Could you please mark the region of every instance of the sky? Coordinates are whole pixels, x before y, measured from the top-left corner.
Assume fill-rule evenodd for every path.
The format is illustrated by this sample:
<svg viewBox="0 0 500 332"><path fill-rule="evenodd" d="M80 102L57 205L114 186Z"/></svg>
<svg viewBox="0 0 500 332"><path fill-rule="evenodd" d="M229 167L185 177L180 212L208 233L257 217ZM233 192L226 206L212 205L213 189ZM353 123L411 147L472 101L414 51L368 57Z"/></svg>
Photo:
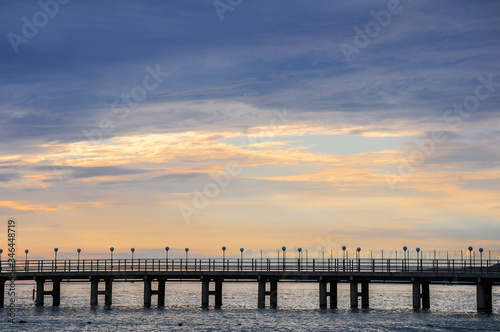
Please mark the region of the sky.
<svg viewBox="0 0 500 332"><path fill-rule="evenodd" d="M30 258L51 257L56 246L61 257L73 258L78 247L86 257L107 256L112 245L118 257L128 257L133 246L137 257L162 257L168 244L172 257L183 255L186 246L194 256L218 256L222 245L228 246L227 255L238 255L241 246L248 256L275 252L284 245L293 253L299 246L314 255L326 249L338 254L344 244L351 250L360 246L364 255L370 250L401 251L402 246L420 247L424 252L483 247L487 250L500 250L500 3L496 1L323 1L275 0L93 1L61 0L19 1L5 0L0 3L0 213L2 224L0 247L7 248L7 220L16 220L16 251L30 250Z"/></svg>

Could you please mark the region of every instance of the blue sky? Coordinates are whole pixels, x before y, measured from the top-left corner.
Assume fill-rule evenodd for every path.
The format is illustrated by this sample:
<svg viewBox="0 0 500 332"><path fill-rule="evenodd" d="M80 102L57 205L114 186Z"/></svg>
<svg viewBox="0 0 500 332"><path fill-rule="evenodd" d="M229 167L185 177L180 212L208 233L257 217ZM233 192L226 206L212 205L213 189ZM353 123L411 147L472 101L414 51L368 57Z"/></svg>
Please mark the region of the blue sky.
<svg viewBox="0 0 500 332"><path fill-rule="evenodd" d="M466 241L500 248L498 240L500 209L498 183L500 176L499 126L500 78L500 3L493 1L252 1L244 0L219 16L213 1L72 1L68 2L4 1L0 4L0 125L0 215L24 220L28 244L36 240L35 233L49 234L51 224L66 238L59 248L79 241L96 252L114 243L145 248L163 245L166 230L175 229L178 235L173 240L181 249L193 240L200 253L207 248L218 248L222 241L244 243L255 250L284 245L317 248L318 238L337 233L333 247L363 242L372 247L400 248L402 244L438 247L457 247ZM376 22L373 13L383 16L390 6L399 9L372 33L368 45L346 59L340 44L356 45L357 32ZM220 186L207 205L186 219L181 206L193 208L197 191L209 183ZM159 228L153 240L135 240L131 234L140 234L135 218L146 218L144 229ZM279 230L284 219L289 230L276 240L260 234L258 225L267 224ZM213 175L227 170L229 164L240 167L225 187L213 181ZM24 21L42 20L48 18L29 39L23 32ZM484 96L473 112L464 111L463 104L478 92ZM145 81L155 85L136 103L125 98L144 88ZM438 129L447 137L430 147L425 144ZM104 224L113 232L95 237L94 226ZM476 236L469 227L474 224L485 224ZM420 146L424 157L417 163L413 158ZM26 40L13 47L12 34ZM213 232L224 224L228 231L222 235ZM43 243L36 243L41 256L46 248ZM307 219L311 224L307 231L300 224ZM487 88L479 78L495 82ZM156 82L150 71L162 73ZM449 232L450 224L458 225L456 231ZM360 227L370 232L355 234ZM421 232L415 239L416 224ZM54 15L44 15L44 8Z"/></svg>

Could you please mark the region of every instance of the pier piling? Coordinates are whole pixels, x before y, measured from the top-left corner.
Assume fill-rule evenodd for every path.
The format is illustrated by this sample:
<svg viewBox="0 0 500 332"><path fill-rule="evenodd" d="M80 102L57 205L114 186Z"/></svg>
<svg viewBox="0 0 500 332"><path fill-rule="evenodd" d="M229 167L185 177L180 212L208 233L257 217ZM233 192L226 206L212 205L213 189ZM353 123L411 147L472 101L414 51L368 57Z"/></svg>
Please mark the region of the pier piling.
<svg viewBox="0 0 500 332"><path fill-rule="evenodd" d="M330 308L333 309L337 308L337 281L329 281L321 279L320 278L319 285L319 295L320 309L327 309L328 297L330 298ZM327 289L329 283L330 288L329 291Z"/></svg>
<svg viewBox="0 0 500 332"><path fill-rule="evenodd" d="M152 288L152 280L148 277L146 277L144 281L144 305L145 307L149 307L151 306Z"/></svg>
<svg viewBox="0 0 500 332"><path fill-rule="evenodd" d="M265 299L268 295L270 299L270 307L276 309L278 302L278 280L273 279L269 280L263 278L258 280L258 309L265 309ZM270 284L270 289L268 292L266 289L268 280Z"/></svg>
<svg viewBox="0 0 500 332"><path fill-rule="evenodd" d="M223 279L215 279L214 282L215 286L215 290L211 291L210 290L210 283L211 279L206 278L208 279L202 279L202 309L203 307L205 309L209 307L209 298L210 294L215 296L215 301L214 305L215 309L220 309L222 306L222 289Z"/></svg>
<svg viewBox="0 0 500 332"><path fill-rule="evenodd" d="M113 280L111 279L106 279L105 282L105 289L104 293L105 297L105 305L107 306L111 306L112 304L112 284Z"/></svg>
<svg viewBox="0 0 500 332"><path fill-rule="evenodd" d="M258 281L258 308L260 309L264 309L265 307L266 287L267 282L265 279L261 279L259 280Z"/></svg>
<svg viewBox="0 0 500 332"><path fill-rule="evenodd" d="M430 283L428 282L422 282L421 286L422 288L422 296L421 294L422 300L422 309L429 309L430 307L430 292L429 287Z"/></svg>
<svg viewBox="0 0 500 332"><path fill-rule="evenodd" d="M413 291L413 308L416 309L429 309L430 307L430 292L429 287L430 283L428 282L424 282L416 280L417 281L413 281L413 287L412 285Z"/></svg>
<svg viewBox="0 0 500 332"><path fill-rule="evenodd" d="M99 279L97 278L92 278L90 279L91 285L91 297L90 304L91 306L95 306L98 305L98 289Z"/></svg>
<svg viewBox="0 0 500 332"><path fill-rule="evenodd" d="M274 309L278 308L277 307L278 301L278 281L276 280L270 280L270 290L269 294L270 298L270 307Z"/></svg>
<svg viewBox="0 0 500 332"><path fill-rule="evenodd" d="M420 289L420 282L416 281L415 280L412 284L412 294L413 308L416 309L420 309L421 305L421 299L420 301L421 296Z"/></svg>
<svg viewBox="0 0 500 332"><path fill-rule="evenodd" d="M210 281L209 279L206 279L202 280L202 301L201 305L204 309L208 308L209 304L209 291Z"/></svg>
<svg viewBox="0 0 500 332"><path fill-rule="evenodd" d="M98 295L105 295L105 305L107 306L111 306L112 304L112 285L113 279L109 278L104 279L105 285L105 290L101 291L99 290L99 286L100 278L96 278L92 277L90 278L91 284L91 298L90 302L91 306L95 306L98 305Z"/></svg>
<svg viewBox="0 0 500 332"><path fill-rule="evenodd" d="M43 278L37 278L36 281L36 301L35 299L36 306L43 306L44 304L44 287L45 279Z"/></svg>
<svg viewBox="0 0 500 332"><path fill-rule="evenodd" d="M319 283L319 301L320 309L326 309L327 307L327 282L323 280L320 280Z"/></svg>
<svg viewBox="0 0 500 332"><path fill-rule="evenodd" d="M222 306L222 286L223 280L221 279L216 279L215 282L215 289L214 293L215 299L215 307L216 309L220 309Z"/></svg>
<svg viewBox="0 0 500 332"><path fill-rule="evenodd" d="M351 280L350 285L350 296L351 308L358 308L358 282L356 281Z"/></svg>
<svg viewBox="0 0 500 332"><path fill-rule="evenodd" d="M44 299L45 295L51 295L53 299L53 306L60 306L60 279L51 279L52 285L52 291L47 291L44 289L46 280L45 278L39 278L34 279L36 280L36 293L35 306L44 306Z"/></svg>
<svg viewBox="0 0 500 332"><path fill-rule="evenodd" d="M368 308L369 306L369 281L365 281L351 280L350 285L350 292L351 308L358 308L359 304L358 298L361 297L362 307L363 308ZM361 292L358 291L358 284L361 283Z"/></svg>
<svg viewBox="0 0 500 332"><path fill-rule="evenodd" d="M492 311L492 283L488 283L479 281L476 286L477 290L477 310L479 311L483 311L488 312Z"/></svg>
<svg viewBox="0 0 500 332"><path fill-rule="evenodd" d="M53 287L51 292L50 292L53 298L53 306L59 306L60 304L60 286L61 280L55 279L51 281L53 282L52 283Z"/></svg>
<svg viewBox="0 0 500 332"><path fill-rule="evenodd" d="M326 294L330 296L330 308L332 309L336 309L337 307L338 299L337 292L337 288L338 282L336 281L330 281L330 289L329 293Z"/></svg>
<svg viewBox="0 0 500 332"><path fill-rule="evenodd" d="M165 306L165 299L166 279L162 278L157 278L157 290L153 290L152 285L154 278L150 277L146 277L144 280L144 307L150 307L152 302L152 295L157 295L157 306Z"/></svg>
<svg viewBox="0 0 500 332"><path fill-rule="evenodd" d="M369 306L369 283L368 281L365 281L361 282L361 296L362 308L368 308Z"/></svg>
<svg viewBox="0 0 500 332"><path fill-rule="evenodd" d="M166 279L162 278L158 278L157 282L158 282L157 301L158 306L162 307L165 306L166 292Z"/></svg>
<svg viewBox="0 0 500 332"><path fill-rule="evenodd" d="M4 307L5 295L5 284L6 280L2 279L1 281L0 279L0 308L2 308Z"/></svg>

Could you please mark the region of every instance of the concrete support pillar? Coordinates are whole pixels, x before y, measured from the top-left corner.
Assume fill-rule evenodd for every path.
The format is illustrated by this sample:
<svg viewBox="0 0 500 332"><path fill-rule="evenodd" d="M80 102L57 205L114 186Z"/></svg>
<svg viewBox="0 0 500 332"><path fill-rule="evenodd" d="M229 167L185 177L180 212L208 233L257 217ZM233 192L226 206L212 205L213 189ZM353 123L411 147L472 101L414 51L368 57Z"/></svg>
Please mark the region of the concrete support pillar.
<svg viewBox="0 0 500 332"><path fill-rule="evenodd" d="M430 307L430 292L429 288L430 282L413 281L413 293L412 291L413 307L415 309L429 309Z"/></svg>
<svg viewBox="0 0 500 332"><path fill-rule="evenodd" d="M43 306L44 304L44 289L45 279L43 278L37 278L36 281L36 306Z"/></svg>
<svg viewBox="0 0 500 332"><path fill-rule="evenodd" d="M320 280L319 283L319 301L320 309L326 309L327 307L327 285L326 281L322 280Z"/></svg>
<svg viewBox="0 0 500 332"><path fill-rule="evenodd" d="M351 308L358 308L358 282L356 281L351 281L350 284L350 296Z"/></svg>
<svg viewBox="0 0 500 332"><path fill-rule="evenodd" d="M6 280L0 280L0 308L2 308L4 307L5 295L5 284Z"/></svg>
<svg viewBox="0 0 500 332"><path fill-rule="evenodd" d="M98 305L98 291L99 279L97 278L91 278L91 295L90 304L91 306L95 306Z"/></svg>
<svg viewBox="0 0 500 332"><path fill-rule="evenodd" d="M144 305L145 307L149 307L151 306L152 288L152 281L150 278L146 278L144 281Z"/></svg>
<svg viewBox="0 0 500 332"><path fill-rule="evenodd" d="M60 304L60 285L61 281L59 280L52 280L53 287L51 292L53 299L53 306L59 306Z"/></svg>
<svg viewBox="0 0 500 332"><path fill-rule="evenodd" d="M152 296L157 294L157 300L158 306L165 306L165 289L166 279L157 279L158 289L153 291L153 279L147 276L144 280L144 307L150 307L152 303Z"/></svg>
<svg viewBox="0 0 500 332"><path fill-rule="evenodd" d="M223 280L217 279L219 280L215 280L215 307L216 309L220 309L222 305L222 286Z"/></svg>
<svg viewBox="0 0 500 332"><path fill-rule="evenodd" d="M415 280L412 284L413 290L413 298L412 296L413 302L413 308L416 309L420 309L421 307L421 302L420 297L421 299L420 286L420 282L416 281Z"/></svg>
<svg viewBox="0 0 500 332"><path fill-rule="evenodd" d="M208 308L209 302L209 288L210 280L206 279L202 280L202 308Z"/></svg>
<svg viewBox="0 0 500 332"><path fill-rule="evenodd" d="M477 310L479 311L483 311L488 312L492 311L492 284L490 283L478 282L477 285Z"/></svg>
<svg viewBox="0 0 500 332"><path fill-rule="evenodd" d="M112 284L113 280L111 279L106 279L105 282L105 305L110 306L112 305Z"/></svg>
<svg viewBox="0 0 500 332"><path fill-rule="evenodd" d="M270 283L270 307L275 309L276 307L277 309L278 297L278 281L276 280L271 280Z"/></svg>
<svg viewBox="0 0 500 332"><path fill-rule="evenodd" d="M421 296L422 300L422 308L425 309L429 309L430 307L430 299L429 282L424 282L421 284L422 288L422 292Z"/></svg>
<svg viewBox="0 0 500 332"><path fill-rule="evenodd" d="M162 306L161 307L165 306L166 290L166 280L164 279L158 279L158 296L157 300L158 306Z"/></svg>
<svg viewBox="0 0 500 332"><path fill-rule="evenodd" d="M329 291L330 297L330 308L333 309L337 308L338 297L337 296L337 282L335 281L330 281L330 293Z"/></svg>
<svg viewBox="0 0 500 332"><path fill-rule="evenodd" d="M361 288L362 308L368 308L369 306L369 282L367 281L363 281L361 284Z"/></svg>
<svg viewBox="0 0 500 332"><path fill-rule="evenodd" d="M260 309L264 309L265 307L265 306L266 286L267 282L266 280L259 280L258 283L258 308Z"/></svg>

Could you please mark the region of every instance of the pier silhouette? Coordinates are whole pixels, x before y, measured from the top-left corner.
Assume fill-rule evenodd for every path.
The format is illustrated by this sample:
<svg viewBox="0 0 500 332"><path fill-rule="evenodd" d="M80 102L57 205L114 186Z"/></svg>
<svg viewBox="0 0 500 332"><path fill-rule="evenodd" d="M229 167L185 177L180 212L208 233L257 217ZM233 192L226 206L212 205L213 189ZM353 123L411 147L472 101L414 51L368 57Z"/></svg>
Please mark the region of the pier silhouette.
<svg viewBox="0 0 500 332"><path fill-rule="evenodd" d="M152 297L156 295L158 306L164 306L166 298L166 285L171 281L195 281L201 283L201 308L208 308L210 295L214 297L214 308L222 308L222 289L224 281L239 282L258 282L258 308L265 308L267 301L272 309L278 306L278 283L285 281L310 282L318 283L319 308L337 308L337 283L350 283L350 308L358 308L360 301L363 308L369 307L369 283L401 283L412 284L412 304L414 308L430 309L431 297L429 286L433 284L446 284L475 285L477 292L477 310L482 311L492 311L492 286L500 284L500 260L445 259L387 258L327 258L329 259L245 258L240 258L225 258L121 259L88 259L66 260L68 259L2 261L0 265L0 306L4 305L5 283L12 279L19 280L36 280L35 305L44 306L45 296L51 296L53 306L59 306L61 297L60 282L67 281L90 282L90 305L97 305L99 296L104 294L104 305L112 305L112 287L114 282L127 281L144 282L144 305L148 307L152 305ZM52 283L51 291L45 289L46 283ZM104 282L104 289L100 290L99 284Z"/></svg>

